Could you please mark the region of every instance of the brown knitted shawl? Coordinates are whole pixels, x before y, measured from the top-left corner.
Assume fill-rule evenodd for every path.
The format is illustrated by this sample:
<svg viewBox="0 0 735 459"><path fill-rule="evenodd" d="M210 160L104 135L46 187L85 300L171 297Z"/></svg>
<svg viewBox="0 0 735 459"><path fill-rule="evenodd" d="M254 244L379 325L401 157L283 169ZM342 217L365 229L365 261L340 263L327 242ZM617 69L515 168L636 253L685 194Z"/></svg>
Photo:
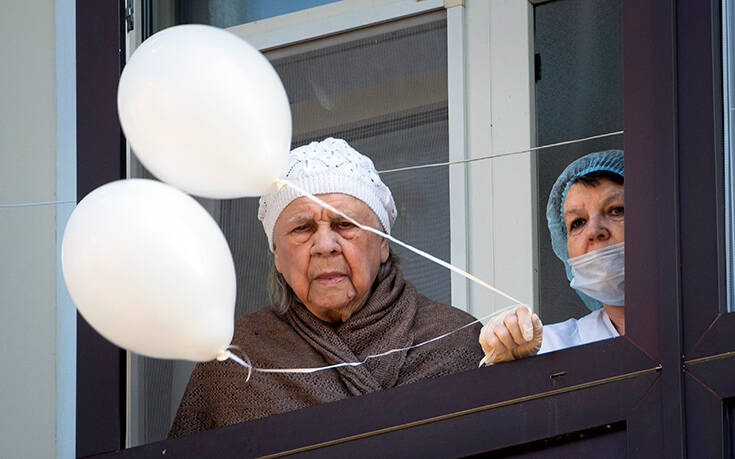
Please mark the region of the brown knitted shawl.
<svg viewBox="0 0 735 459"><path fill-rule="evenodd" d="M443 339L418 348L368 360L366 364L355 367L345 367L308 374L269 374L254 372L250 381L246 383L247 370L232 361L222 362L215 361L198 364L192 375L168 436L175 437L388 388L475 368L483 354L478 342L480 324L475 324ZM344 323L328 324L318 319L300 303L280 316L271 305L237 319L233 342L246 352L254 366L264 368L289 368L318 367L343 362L361 361L369 355L422 342L473 321L469 314L446 305L435 302L416 292L412 285L404 281L400 270L396 268L377 285L367 303Z"/></svg>

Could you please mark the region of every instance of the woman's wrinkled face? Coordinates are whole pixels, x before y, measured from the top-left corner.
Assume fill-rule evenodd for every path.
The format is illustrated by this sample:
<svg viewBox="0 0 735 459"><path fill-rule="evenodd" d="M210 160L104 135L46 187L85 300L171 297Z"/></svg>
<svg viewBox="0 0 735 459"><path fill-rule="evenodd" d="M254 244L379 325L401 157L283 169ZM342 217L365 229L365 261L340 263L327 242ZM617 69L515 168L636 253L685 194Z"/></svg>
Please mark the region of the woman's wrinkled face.
<svg viewBox="0 0 735 459"><path fill-rule="evenodd" d="M374 234L360 229L345 219L325 209L304 196L293 201L283 210L275 224L273 238L276 269L281 273L296 295L312 314L324 321L332 323L345 321L366 303L381 263L387 260L389 252L388 241ZM362 224L380 228L378 219L369 207L359 199L342 193L318 194L319 198Z"/></svg>
<svg viewBox="0 0 735 459"><path fill-rule="evenodd" d="M564 221L567 232L567 245L569 257L573 258L584 254L590 251L618 243L624 242L624 186L606 178L599 178L596 186L577 182L570 187L567 193L564 204Z"/></svg>

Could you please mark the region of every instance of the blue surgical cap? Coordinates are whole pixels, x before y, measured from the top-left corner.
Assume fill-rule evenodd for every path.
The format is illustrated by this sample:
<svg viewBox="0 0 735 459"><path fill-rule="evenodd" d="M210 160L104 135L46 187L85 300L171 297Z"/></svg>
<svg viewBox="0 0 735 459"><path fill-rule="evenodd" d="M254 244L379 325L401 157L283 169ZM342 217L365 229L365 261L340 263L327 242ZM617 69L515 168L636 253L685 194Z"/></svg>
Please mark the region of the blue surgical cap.
<svg viewBox="0 0 735 459"><path fill-rule="evenodd" d="M571 268L567 261L569 257L567 246L567 233L563 218L563 206L569 188L578 178L596 171L609 171L624 177L624 155L622 150L609 150L588 154L574 161L563 171L554 184L550 193L546 211L548 229L550 230L553 251L564 264L568 281L572 280ZM603 307L600 302L577 290L577 292L589 309L593 311Z"/></svg>

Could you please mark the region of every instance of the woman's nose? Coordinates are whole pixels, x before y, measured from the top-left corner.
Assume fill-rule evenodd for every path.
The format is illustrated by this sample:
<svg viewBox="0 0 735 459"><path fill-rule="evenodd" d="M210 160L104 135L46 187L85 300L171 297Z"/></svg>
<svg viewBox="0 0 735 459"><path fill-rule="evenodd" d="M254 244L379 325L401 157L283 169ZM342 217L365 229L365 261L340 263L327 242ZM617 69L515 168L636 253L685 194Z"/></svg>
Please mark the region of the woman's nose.
<svg viewBox="0 0 735 459"><path fill-rule="evenodd" d="M607 240L610 236L610 232L604 223L601 218L594 217L589 220L587 227L587 236L590 241L600 240L601 241Z"/></svg>
<svg viewBox="0 0 735 459"><path fill-rule="evenodd" d="M336 232L329 228L320 228L313 234L313 244L311 250L311 254L316 255L325 255L338 253L341 251L341 247L338 242Z"/></svg>

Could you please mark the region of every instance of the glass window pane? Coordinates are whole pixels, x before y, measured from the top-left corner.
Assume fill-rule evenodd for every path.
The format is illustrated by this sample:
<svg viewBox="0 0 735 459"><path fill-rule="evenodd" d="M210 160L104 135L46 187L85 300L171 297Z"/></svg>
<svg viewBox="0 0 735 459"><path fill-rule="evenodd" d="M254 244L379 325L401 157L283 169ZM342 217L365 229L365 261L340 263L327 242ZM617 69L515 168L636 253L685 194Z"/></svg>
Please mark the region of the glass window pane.
<svg viewBox="0 0 735 459"><path fill-rule="evenodd" d="M493 203L489 228L463 228L467 232L487 232L487 237L474 237L474 243L492 245L488 258L480 260L481 268L494 273L505 270L514 245L514 212L526 214L538 229L534 248L518 247L534 253L521 262L532 264L526 271L536 273L535 307L546 325L586 316L590 310L571 287L563 264L553 252L546 220L546 205L553 184L568 164L590 152L623 148L621 49L621 6L618 0L559 0L537 4L533 11L537 82L522 89L535 92L535 117L526 128L532 145L564 144L528 152L518 148L466 164L469 186L488 191L485 198ZM380 171L449 161L447 21L443 10L272 50L267 53L288 92L293 118L293 148L331 136L346 139L354 148L372 158ZM468 209L450 209L450 169L446 166L387 172L380 174L395 196L399 217L391 234L442 259L451 260L451 238L464 237L450 232L450 214ZM261 225L257 220L257 198L219 201L200 200L223 229L235 259L238 286L237 317L270 304L265 286L273 263ZM194 364L157 360L131 355L130 444L135 445L165 438ZM441 303L450 303L452 288L449 271L398 247L403 274L423 294ZM133 176L150 176L139 164L132 162ZM466 56L467 60L489 58L485 56ZM475 311L472 304L454 304ZM592 140L586 137L618 133ZM499 301L490 310L506 306ZM480 248L469 243L468 252ZM169 15L174 23L182 17ZM479 266L461 266L473 271ZM478 196L474 188L468 193Z"/></svg>
<svg viewBox="0 0 735 459"><path fill-rule="evenodd" d="M448 161L448 142L446 14L442 11L270 51L267 55L284 83L290 101L293 118L293 148L332 136L345 139L350 145L373 160L378 170ZM449 260L449 183L447 167L386 174L383 178L391 190L398 207L399 218L391 231L394 236L444 259ZM236 317L270 304L267 292L267 279L273 265L266 237L257 218L258 198L245 198L234 200L199 200L220 224L232 251L236 266L238 287ZM130 446L165 438L194 365L186 362L149 359L132 354L131 381ZM451 292L449 271L399 248L400 265L406 279L413 283L419 292L437 301L449 304ZM150 174L133 158L132 171L134 176L151 178Z"/></svg>
<svg viewBox="0 0 735 459"><path fill-rule="evenodd" d="M329 137L343 138L358 151L370 157L379 171L413 165L446 162L448 157L447 79L446 56L446 19L440 14L419 17L333 38L287 48L268 53L288 93L293 115L293 147L300 146ZM394 195L400 217L392 231L393 236L422 248L443 259L449 259L448 174L446 168L431 168L420 172L400 172L384 174L383 179ZM449 271L406 253L401 265L405 276L424 294L440 302L450 303Z"/></svg>
<svg viewBox="0 0 735 459"><path fill-rule="evenodd" d="M540 75L536 87L537 145L545 145L623 130L621 30L621 2L604 0L558 0L535 6L535 50L540 67ZM538 288L540 316L545 323L555 323L590 313L578 295L569 286L564 267L553 251L545 211L550 191L558 176L575 159L592 152L623 148L623 136L619 135L546 149L539 151L536 164L539 241L538 264L539 271Z"/></svg>
<svg viewBox="0 0 735 459"><path fill-rule="evenodd" d="M294 12L338 1L337 0L178 0L143 0L150 15L150 34L176 24L206 24L224 28Z"/></svg>

